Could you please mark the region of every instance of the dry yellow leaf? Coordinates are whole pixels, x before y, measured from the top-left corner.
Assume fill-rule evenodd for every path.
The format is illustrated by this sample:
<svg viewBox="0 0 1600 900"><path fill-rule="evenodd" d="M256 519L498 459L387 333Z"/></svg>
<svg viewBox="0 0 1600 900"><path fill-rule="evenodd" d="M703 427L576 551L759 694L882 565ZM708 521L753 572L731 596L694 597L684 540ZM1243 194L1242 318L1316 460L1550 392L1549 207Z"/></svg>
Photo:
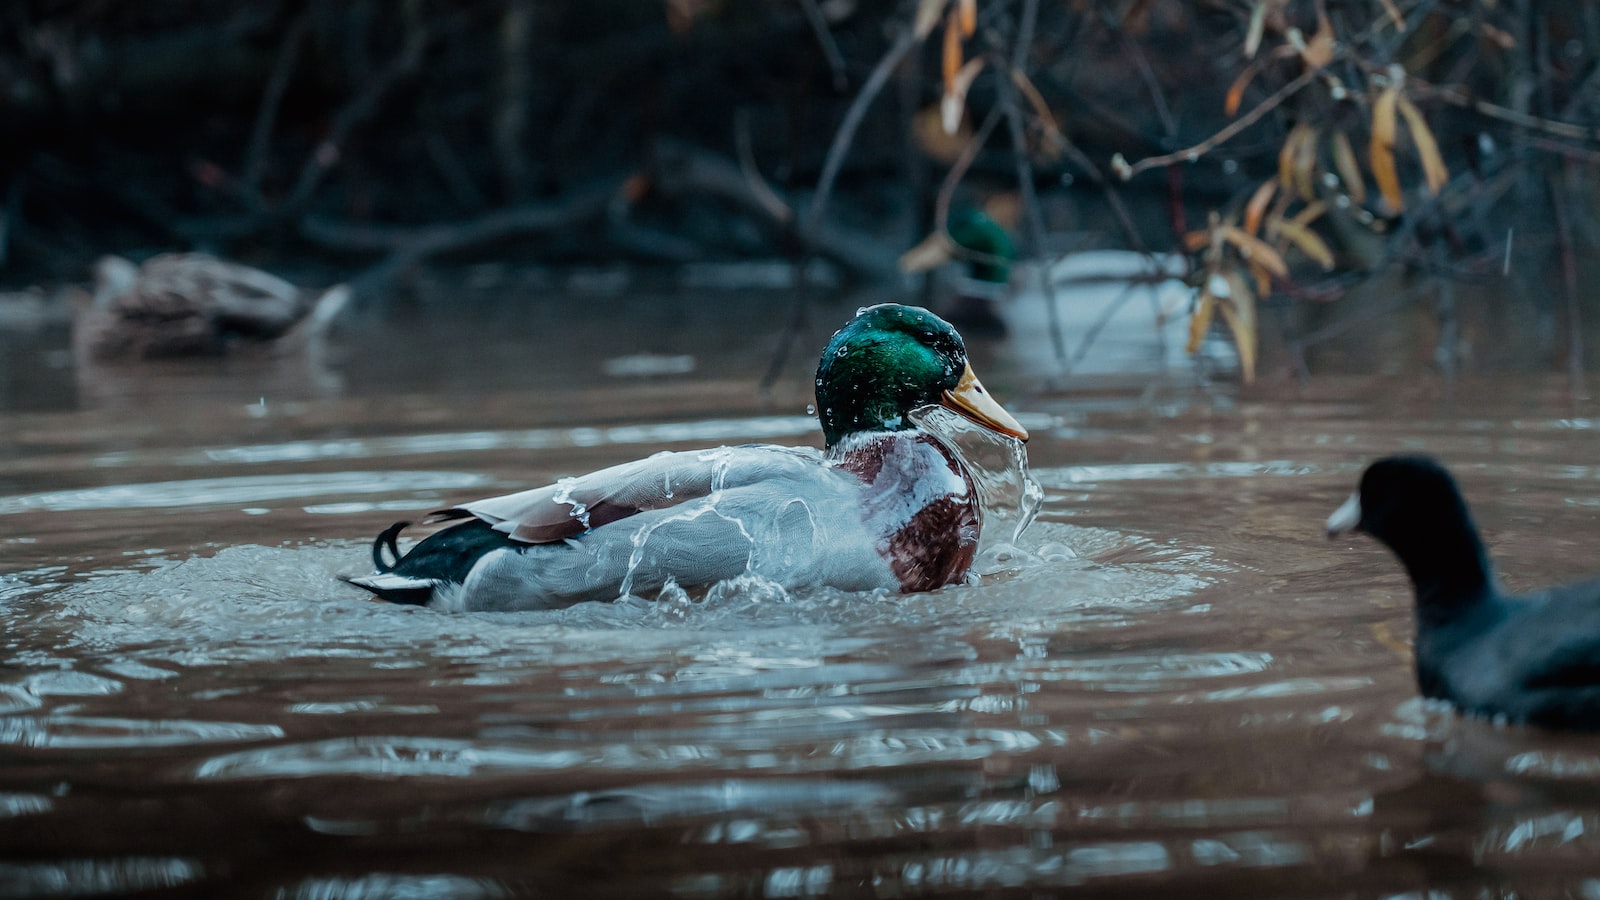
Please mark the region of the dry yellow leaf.
<svg viewBox="0 0 1600 900"><path fill-rule="evenodd" d="M916 113L912 122L912 133L917 146L930 157L948 165L960 159L972 137L972 128L969 118L961 117L955 133L946 133L943 126L942 103L933 103Z"/></svg>
<svg viewBox="0 0 1600 900"><path fill-rule="evenodd" d="M1215 313L1216 299L1208 287L1202 287L1197 300L1196 309L1191 317L1187 352L1192 354L1197 352L1210 326ZM1207 286L1212 278L1207 276Z"/></svg>
<svg viewBox="0 0 1600 900"><path fill-rule="evenodd" d="M1320 199L1307 205L1290 220L1303 227L1308 227L1314 221L1325 213L1328 205Z"/></svg>
<svg viewBox="0 0 1600 900"><path fill-rule="evenodd" d="M942 53L942 76L946 96L951 93L954 80L962 64L963 56L956 8L951 8L945 24Z"/></svg>
<svg viewBox="0 0 1600 900"><path fill-rule="evenodd" d="M954 252L953 244L942 228L931 233L914 247L904 253L899 260L899 270L908 273L930 270L951 260Z"/></svg>
<svg viewBox="0 0 1600 900"><path fill-rule="evenodd" d="M1256 0L1250 18L1243 50L1246 59L1253 59L1257 52L1263 37L1267 0Z"/></svg>
<svg viewBox="0 0 1600 900"><path fill-rule="evenodd" d="M925 39L931 32L939 20L949 0L919 0L914 19L914 33L918 40Z"/></svg>
<svg viewBox="0 0 1600 900"><path fill-rule="evenodd" d="M1278 156L1278 180L1285 189L1290 189L1293 185L1294 143L1299 133L1300 126L1296 125L1288 134L1280 148Z"/></svg>
<svg viewBox="0 0 1600 900"><path fill-rule="evenodd" d="M947 85L947 90L941 101L941 125L946 135L953 135L960 127L964 117L965 99L972 83L983 67L985 62L982 57L976 57L964 63Z"/></svg>
<svg viewBox="0 0 1600 900"><path fill-rule="evenodd" d="M1304 123L1295 127L1302 132L1299 140L1295 143L1292 164L1292 172L1296 192L1303 201L1310 202L1316 198L1314 179L1316 163L1317 130L1308 124Z"/></svg>
<svg viewBox="0 0 1600 900"><path fill-rule="evenodd" d="M1514 36L1503 30L1483 22L1480 26L1485 38L1503 50L1515 49L1517 42Z"/></svg>
<svg viewBox="0 0 1600 900"><path fill-rule="evenodd" d="M1404 210L1404 202L1394 159L1396 112L1400 92L1396 85L1391 84L1380 93L1373 105L1369 154L1369 164L1379 190L1393 212L1398 213Z"/></svg>
<svg viewBox="0 0 1600 900"><path fill-rule="evenodd" d="M1230 270L1224 273L1229 295L1220 306L1222 317L1232 333L1241 364L1241 376L1244 383L1249 384L1254 381L1257 347L1256 301L1247 283L1238 273Z"/></svg>
<svg viewBox="0 0 1600 900"><path fill-rule="evenodd" d="M1230 117L1236 114L1242 102L1242 94L1258 70L1258 65L1252 61L1236 78L1228 90L1225 100L1225 114Z"/></svg>
<svg viewBox="0 0 1600 900"><path fill-rule="evenodd" d="M1281 256L1269 244L1245 232L1236 226L1225 224L1222 228L1223 239L1234 246L1247 261L1261 265L1273 274L1284 279L1288 279L1288 269Z"/></svg>
<svg viewBox="0 0 1600 900"><path fill-rule="evenodd" d="M970 37L975 33L977 17L976 6L976 0L959 0L958 5L960 26L963 37Z"/></svg>
<svg viewBox="0 0 1600 900"><path fill-rule="evenodd" d="M1337 171L1346 191L1355 203L1364 204L1366 200L1365 185L1349 137L1343 130L1335 132L1332 139L1333 160Z"/></svg>
<svg viewBox="0 0 1600 900"><path fill-rule="evenodd" d="M1403 16L1391 0L1379 0L1379 1L1398 32L1404 32L1408 29Z"/></svg>
<svg viewBox="0 0 1600 900"><path fill-rule="evenodd" d="M1260 295L1270 295L1271 291L1271 276L1269 272L1258 264L1250 264L1249 270L1256 283L1257 290Z"/></svg>
<svg viewBox="0 0 1600 900"><path fill-rule="evenodd" d="M1306 122L1296 124L1289 132L1279 152L1279 181L1286 189L1292 188L1304 199L1308 201L1315 198L1313 175L1316 161L1315 145L1317 134L1316 129Z"/></svg>
<svg viewBox="0 0 1600 900"><path fill-rule="evenodd" d="M1267 208L1277 188L1277 181L1270 179L1261 184L1252 195L1246 206L1243 229L1249 234L1254 235L1259 233L1260 224Z"/></svg>
<svg viewBox="0 0 1600 900"><path fill-rule="evenodd" d="M1427 125L1421 113L1407 97L1401 95L1398 99L1398 108L1406 122L1423 168L1425 179L1431 194L1437 195L1449 180L1449 173L1440 153L1435 137Z"/></svg>
<svg viewBox="0 0 1600 900"><path fill-rule="evenodd" d="M1333 28L1324 8L1318 3L1318 29L1301 52L1301 57L1309 69L1315 70L1323 68L1333 59L1336 45Z"/></svg>
<svg viewBox="0 0 1600 900"><path fill-rule="evenodd" d="M1278 230L1282 237L1291 243L1327 270L1333 269L1335 263L1334 256L1326 242L1318 235L1304 224L1291 220L1279 220Z"/></svg>

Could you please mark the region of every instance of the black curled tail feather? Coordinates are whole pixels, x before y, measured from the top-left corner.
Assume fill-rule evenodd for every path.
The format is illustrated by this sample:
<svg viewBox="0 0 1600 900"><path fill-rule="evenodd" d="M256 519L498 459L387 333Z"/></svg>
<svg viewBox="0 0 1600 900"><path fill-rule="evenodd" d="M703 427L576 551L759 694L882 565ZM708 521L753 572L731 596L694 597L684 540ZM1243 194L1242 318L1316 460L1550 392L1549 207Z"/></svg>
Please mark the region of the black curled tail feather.
<svg viewBox="0 0 1600 900"><path fill-rule="evenodd" d="M401 555L397 545L397 537L405 528L410 526L411 522L407 521L401 521L395 523L383 531L375 538L372 550L372 557L376 571L383 573L391 572L400 561ZM393 562L386 562L383 557L383 550L387 546Z"/></svg>

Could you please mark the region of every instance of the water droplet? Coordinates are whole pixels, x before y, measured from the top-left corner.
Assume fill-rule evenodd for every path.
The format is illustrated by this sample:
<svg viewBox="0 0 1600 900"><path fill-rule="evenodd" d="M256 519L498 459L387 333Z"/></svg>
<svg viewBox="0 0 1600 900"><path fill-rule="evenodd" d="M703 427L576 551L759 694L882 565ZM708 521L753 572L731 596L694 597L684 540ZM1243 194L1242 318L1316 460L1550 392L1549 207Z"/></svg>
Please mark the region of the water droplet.
<svg viewBox="0 0 1600 900"><path fill-rule="evenodd" d="M812 404L806 404L806 413L809 415L815 415L817 411L816 405Z"/></svg>

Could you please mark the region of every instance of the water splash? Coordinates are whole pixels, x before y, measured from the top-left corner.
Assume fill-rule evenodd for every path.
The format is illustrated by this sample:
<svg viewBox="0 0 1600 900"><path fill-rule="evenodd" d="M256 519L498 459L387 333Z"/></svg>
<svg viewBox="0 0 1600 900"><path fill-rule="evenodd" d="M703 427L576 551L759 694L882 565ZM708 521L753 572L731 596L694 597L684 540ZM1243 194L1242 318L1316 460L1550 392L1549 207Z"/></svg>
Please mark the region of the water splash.
<svg viewBox="0 0 1600 900"><path fill-rule="evenodd" d="M556 492L551 500L558 504L564 504L570 507L569 516L580 521L586 532L591 528L590 514L587 506L583 501L572 498L572 492L578 481L577 478L569 476L558 480Z"/></svg>
<svg viewBox="0 0 1600 900"><path fill-rule="evenodd" d="M1016 568L1018 564L1034 560L1036 555L1023 548L1021 538L1040 512L1044 497L1043 487L1030 473L1025 445L1020 441L994 432L964 417L938 406L927 406L910 413L913 422L938 440L965 464L976 486L984 517L984 526L978 550L975 571L985 574Z"/></svg>

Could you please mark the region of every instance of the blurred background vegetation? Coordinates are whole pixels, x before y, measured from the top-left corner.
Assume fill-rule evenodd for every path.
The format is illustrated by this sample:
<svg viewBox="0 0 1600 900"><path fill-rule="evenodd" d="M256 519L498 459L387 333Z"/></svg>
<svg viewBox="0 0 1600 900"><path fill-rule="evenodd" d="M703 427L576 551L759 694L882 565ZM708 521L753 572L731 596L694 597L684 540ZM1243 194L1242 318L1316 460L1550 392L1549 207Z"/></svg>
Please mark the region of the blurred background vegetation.
<svg viewBox="0 0 1600 900"><path fill-rule="evenodd" d="M536 3L531 0L261 0L257 2L14 0L0 12L0 286L81 283L100 254L200 250L292 273L310 262L383 280L420 263L491 258L527 263L662 266L739 259L821 260L845 279L882 279L949 260L985 261L946 230L952 210L983 209L1013 232L1022 257L1041 261L1091 247L1187 255L1191 261L1193 335L1221 327L1238 343L1247 379L1260 352L1274 373L1305 378L1322 358L1363 364L1362 348L1404 332L1433 366L1583 369L1594 320L1595 177L1600 151L1600 4L1507 0L681 0Z"/></svg>

